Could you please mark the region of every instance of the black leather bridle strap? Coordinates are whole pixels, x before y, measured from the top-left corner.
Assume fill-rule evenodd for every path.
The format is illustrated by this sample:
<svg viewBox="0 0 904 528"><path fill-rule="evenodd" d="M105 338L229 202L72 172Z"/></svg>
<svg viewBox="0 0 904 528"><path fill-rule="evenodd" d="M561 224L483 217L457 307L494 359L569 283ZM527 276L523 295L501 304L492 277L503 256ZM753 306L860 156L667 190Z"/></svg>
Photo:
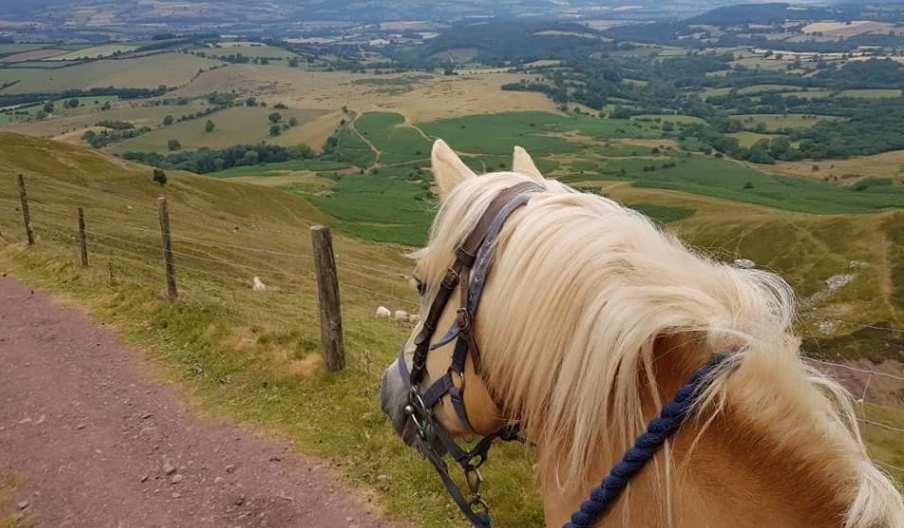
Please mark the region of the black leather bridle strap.
<svg viewBox="0 0 904 528"><path fill-rule="evenodd" d="M517 196L524 193L542 190L540 186L532 182L523 182L514 186L504 189L493 199L474 228L455 252L456 259L445 275L423 322L421 329L414 342L416 347L412 361L410 382L415 386L419 385L424 376L431 340L441 317L455 289L459 284L462 272L473 266L477 253L500 212ZM466 290L463 294L468 295Z"/></svg>

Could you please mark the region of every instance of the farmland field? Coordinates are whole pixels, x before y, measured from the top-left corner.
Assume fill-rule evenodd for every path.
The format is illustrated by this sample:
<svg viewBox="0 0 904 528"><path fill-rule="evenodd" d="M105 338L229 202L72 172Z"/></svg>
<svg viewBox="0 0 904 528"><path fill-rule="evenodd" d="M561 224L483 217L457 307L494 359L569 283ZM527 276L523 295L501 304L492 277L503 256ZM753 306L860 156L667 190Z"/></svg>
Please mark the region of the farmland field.
<svg viewBox="0 0 904 528"><path fill-rule="evenodd" d="M803 128L808 128L821 121L838 119L830 116L819 116L792 114L781 115L773 114L752 114L750 115L734 115L730 117L734 120L739 121L746 125L754 126L763 123L768 131L774 131L786 128L796 129Z"/></svg>
<svg viewBox="0 0 904 528"><path fill-rule="evenodd" d="M54 55L53 59L59 61L71 61L87 59L95 59L108 57L118 53L127 53L135 50L138 46L131 44L108 44L89 47L70 52L62 55Z"/></svg>
<svg viewBox="0 0 904 528"><path fill-rule="evenodd" d="M257 58L280 59L293 57L297 55L283 48L259 44L241 43L219 43L218 47L208 48L202 48L199 50L207 56L218 57L240 54L247 57Z"/></svg>
<svg viewBox="0 0 904 528"><path fill-rule="evenodd" d="M851 89L849 90L845 90L839 93L839 97L867 98L868 99L894 98L902 96L902 91L899 89Z"/></svg>
<svg viewBox="0 0 904 528"><path fill-rule="evenodd" d="M210 148L224 148L237 144L251 144L271 138L268 131L272 123L267 119L270 114L276 112L282 114L284 123L293 117L299 121L299 125L317 118L326 112L318 110L275 110L270 108L252 107L236 107L217 112L204 118L191 120L158 129L139 137L117 144L111 149L115 152L138 151L167 152L169 140L178 140L186 151L205 147ZM216 127L211 133L204 130L207 120L212 121Z"/></svg>
<svg viewBox="0 0 904 528"><path fill-rule="evenodd" d="M774 139L777 135L756 133L756 132L743 131L735 133L728 134L728 136L736 138L741 146L749 148L761 140L769 140Z"/></svg>
<svg viewBox="0 0 904 528"><path fill-rule="evenodd" d="M800 303L794 326L806 356L900 374L904 369L904 163L904 35L871 34L862 24L806 19L765 24L673 21L647 5L608 9L572 1L567 16L553 21L527 15L569 2L497 1L495 11L526 2L535 7L510 18L458 16L472 4L454 6L438 21L424 10L393 6L380 17L403 11L412 21L357 22L373 2L262 3L251 16L231 21L231 1L204 7L141 0L142 25L129 40L128 24L64 30L70 37L38 44L0 44L0 137L0 205L0 265L88 305L139 343L210 406L284 434L307 454L323 457L382 510L426 528L466 526L427 465L398 442L374 400L381 371L411 328L405 323L374 318L377 305L417 312L420 301L410 283L412 250L423 245L440 204L429 160L433 141L443 138L476 173L511 170L513 146L526 147L544 176L633 208L707 258L731 265L748 258L758 270L776 272L791 285ZM302 363L319 358L318 306L308 231L314 223L333 227L349 367L339 374L305 370ZM488 470L497 525L533 528L545 525L527 446L507 446ZM165 194L172 208L180 301L166 304L162 298L156 198ZM883 386L871 376L857 410L864 417L898 428L904 424L904 385ZM862 423L871 454L904 479L904 453L897 430ZM14 177L21 172L29 183L39 244L27 250L22 243ZM73 258L73 208L87 207L92 265L82 269ZM81 97L77 108L66 108L63 91L110 87L155 89L151 91L102 90L117 96ZM880 16L904 18L904 7L883 6ZM807 18L821 7L806 5L787 8ZM37 40L45 29L34 27L14 37ZM331 10L328 17L300 21L313 10ZM731 5L693 17L718 19ZM786 8L759 3L748 10L770 12ZM264 291L251 290L254 276L268 285ZM862 35L854 40L837 39L830 32ZM591 19L599 34L575 24Z"/></svg>
<svg viewBox="0 0 904 528"><path fill-rule="evenodd" d="M202 69L209 69L220 62L188 55L173 53L163 53L126 60L101 60L53 70L35 69L0 69L0 84L12 81L21 81L4 91L4 93L57 92L69 90L112 86L124 88L155 88L161 85L176 86L187 83Z"/></svg>

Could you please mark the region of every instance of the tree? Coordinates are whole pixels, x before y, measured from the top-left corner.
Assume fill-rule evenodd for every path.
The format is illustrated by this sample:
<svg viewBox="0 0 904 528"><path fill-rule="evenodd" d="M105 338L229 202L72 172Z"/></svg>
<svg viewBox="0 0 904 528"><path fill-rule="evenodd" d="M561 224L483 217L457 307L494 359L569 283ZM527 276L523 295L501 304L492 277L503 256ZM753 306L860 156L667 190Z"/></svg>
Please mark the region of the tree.
<svg viewBox="0 0 904 528"><path fill-rule="evenodd" d="M275 137L280 135L282 131L281 127L277 124L272 124L269 130L270 137L271 136Z"/></svg>
<svg viewBox="0 0 904 528"><path fill-rule="evenodd" d="M47 114L51 114L54 112L55 108L53 103L49 101L43 105L43 111Z"/></svg>
<svg viewBox="0 0 904 528"><path fill-rule="evenodd" d="M268 117L268 118L271 123L279 123L282 119L282 115L278 112L272 112Z"/></svg>
<svg viewBox="0 0 904 528"><path fill-rule="evenodd" d="M205 130L208 134L209 133L213 132L216 127L214 123L210 120L208 120L205 125Z"/></svg>
<svg viewBox="0 0 904 528"><path fill-rule="evenodd" d="M158 183L160 186L164 186L167 182L168 179L166 173L161 169L158 168L154 169L152 178L154 182Z"/></svg>
<svg viewBox="0 0 904 528"><path fill-rule="evenodd" d="M290 127L294 127L298 125L298 121L297 118L293 117L289 119L289 125Z"/></svg>
<svg viewBox="0 0 904 528"><path fill-rule="evenodd" d="M78 98L71 98L66 102L66 106L69 108L73 108L71 109L77 108L80 106L80 102Z"/></svg>
<svg viewBox="0 0 904 528"><path fill-rule="evenodd" d="M166 115L163 120L162 124L164 125L162 126L169 126L173 124L175 120L173 115Z"/></svg>
<svg viewBox="0 0 904 528"><path fill-rule="evenodd" d="M178 140L174 139L170 139L168 142L168 149L171 151L178 151L182 149L182 145L181 144Z"/></svg>

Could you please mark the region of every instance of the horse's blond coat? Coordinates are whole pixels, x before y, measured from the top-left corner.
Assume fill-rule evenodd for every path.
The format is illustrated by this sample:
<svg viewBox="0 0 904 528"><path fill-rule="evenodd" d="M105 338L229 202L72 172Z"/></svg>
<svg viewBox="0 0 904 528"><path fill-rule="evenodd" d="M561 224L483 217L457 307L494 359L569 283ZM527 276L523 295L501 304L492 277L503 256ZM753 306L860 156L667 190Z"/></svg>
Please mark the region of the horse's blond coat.
<svg viewBox="0 0 904 528"><path fill-rule="evenodd" d="M602 197L577 193L561 183L543 179L525 151L516 149L514 171L476 178L441 141L434 148L434 168L443 201L428 247L418 252L418 274L430 284L438 284L456 246L469 232L497 192L530 178L547 188L510 219L502 231L496 261L477 319L478 340L483 351L482 376L508 415L518 417L529 439L542 447L539 475L556 475L560 489L583 486L595 478L601 462L621 454L643 430L651 411L657 411L665 397L654 361L662 352L656 344L669 335L697 345L680 349L682 363L699 367L713 353L735 347L744 349L710 387L705 404L699 407L699 429L728 408L751 430L768 438L774 451L794 453L795 462L821 478L848 507L843 525L848 528L904 527L904 506L899 493L866 456L848 394L840 386L801 362L798 341L789 334L795 312L792 291L780 277L762 271L737 269L693 252L639 214ZM658 467L665 480L674 474L668 455ZM664 485L667 505L671 486Z"/></svg>

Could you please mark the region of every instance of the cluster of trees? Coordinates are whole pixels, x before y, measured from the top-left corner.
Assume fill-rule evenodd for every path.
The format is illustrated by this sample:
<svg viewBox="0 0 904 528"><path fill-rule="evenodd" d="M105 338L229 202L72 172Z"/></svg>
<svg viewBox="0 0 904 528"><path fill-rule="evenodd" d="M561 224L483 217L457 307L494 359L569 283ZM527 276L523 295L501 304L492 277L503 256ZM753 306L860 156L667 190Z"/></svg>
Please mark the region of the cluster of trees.
<svg viewBox="0 0 904 528"><path fill-rule="evenodd" d="M298 119L292 116L289 120L285 121L281 113L277 112L274 112L268 115L268 121L270 122L269 133L270 136L275 137L280 135L285 131L298 125ZM276 105L276 109L282 106L282 108L288 108L284 105Z"/></svg>
<svg viewBox="0 0 904 528"><path fill-rule="evenodd" d="M306 145L301 145L293 147L285 147L261 143L254 145L238 145L224 149L212 149L204 148L193 151L178 151L166 155L153 152L127 152L123 155L125 159L147 164L163 169L174 169L185 170L201 174L215 172L239 166L249 166L268 163L281 162L298 159L310 159L314 157L314 151Z"/></svg>
<svg viewBox="0 0 904 528"><path fill-rule="evenodd" d="M158 97L164 95L169 88L162 85L155 89L133 88L118 88L114 87L94 88L87 90L69 90L54 93L44 92L38 92L18 94L0 94L0 107L21 105L33 103L41 104L45 101L62 99L69 100L76 98L108 96L116 96L121 99L134 99Z"/></svg>
<svg viewBox="0 0 904 528"><path fill-rule="evenodd" d="M86 131L81 138L93 148L101 148L113 143L140 136L151 131L150 127L144 127L136 128L132 123L121 121L108 121L97 122L96 126L106 128L98 132L91 130Z"/></svg>

